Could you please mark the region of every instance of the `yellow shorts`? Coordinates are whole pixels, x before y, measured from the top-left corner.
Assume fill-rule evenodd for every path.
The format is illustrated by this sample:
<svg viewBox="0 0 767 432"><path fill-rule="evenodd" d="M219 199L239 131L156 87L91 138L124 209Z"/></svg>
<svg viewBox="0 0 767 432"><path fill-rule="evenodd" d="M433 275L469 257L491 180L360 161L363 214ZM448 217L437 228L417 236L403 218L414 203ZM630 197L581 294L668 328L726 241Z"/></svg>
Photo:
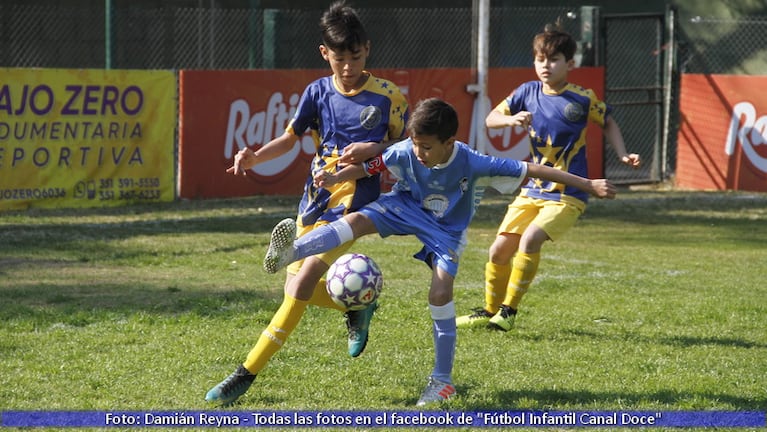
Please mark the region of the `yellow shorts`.
<svg viewBox="0 0 767 432"><path fill-rule="evenodd" d="M554 241L558 240L574 225L585 209L585 205L579 206L574 203L545 200L519 196L508 206L506 214L498 230L498 234L508 233L521 235L531 223L542 229Z"/></svg>
<svg viewBox="0 0 767 432"><path fill-rule="evenodd" d="M325 253L314 255L329 266L331 264L341 256L348 252L348 251L355 241L353 240L341 245ZM318 224L307 226L302 226L298 223L297 230L297 237L301 237L315 228L326 223L318 223ZM300 260L292 263L287 268L287 272L294 275L298 273L302 265L304 260Z"/></svg>

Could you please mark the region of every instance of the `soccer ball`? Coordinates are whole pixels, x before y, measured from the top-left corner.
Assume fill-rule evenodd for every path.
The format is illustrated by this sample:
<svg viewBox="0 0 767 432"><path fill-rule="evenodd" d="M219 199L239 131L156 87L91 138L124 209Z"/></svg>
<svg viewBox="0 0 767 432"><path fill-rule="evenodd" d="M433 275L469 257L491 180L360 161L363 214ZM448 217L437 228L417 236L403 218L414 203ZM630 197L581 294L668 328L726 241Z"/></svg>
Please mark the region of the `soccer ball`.
<svg viewBox="0 0 767 432"><path fill-rule="evenodd" d="M362 310L375 301L380 294L383 284L383 277L380 269L372 259L362 254L350 253L339 257L330 267L327 273L326 285L327 291L335 303L349 310Z"/></svg>

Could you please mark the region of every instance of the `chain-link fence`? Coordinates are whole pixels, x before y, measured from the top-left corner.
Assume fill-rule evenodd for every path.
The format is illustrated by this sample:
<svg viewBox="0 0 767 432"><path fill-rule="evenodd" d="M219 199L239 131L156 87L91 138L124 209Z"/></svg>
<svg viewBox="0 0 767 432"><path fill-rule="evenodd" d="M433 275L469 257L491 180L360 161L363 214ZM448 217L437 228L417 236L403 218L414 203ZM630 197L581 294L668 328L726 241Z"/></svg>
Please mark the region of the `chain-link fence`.
<svg viewBox="0 0 767 432"><path fill-rule="evenodd" d="M708 74L767 75L767 16L752 16L736 19L724 19L702 18L698 16L688 17L680 16L677 22L676 55L677 72L674 76L675 85L668 95L672 100L672 107L679 107L678 81L682 73ZM669 113L668 134L673 137L668 146L673 157L668 162L668 172L673 173L676 167L676 133L679 128L680 115L678 109L674 109Z"/></svg>
<svg viewBox="0 0 767 432"><path fill-rule="evenodd" d="M318 21L324 9L280 9L195 7L173 4L161 7L136 6L126 1L115 1L108 12L104 2L89 2L69 4L53 0L38 0L32 3L13 0L0 3L0 66L13 67L148 69L272 69L322 68L326 66L318 53L319 37ZM372 52L367 65L371 68L471 67L475 58L473 33L475 12L468 1L466 8L357 8L372 40ZM567 15L566 8L500 8L492 9L490 67L531 66L530 38L547 24ZM576 18L564 21L565 27L576 35L580 33L580 23Z"/></svg>
<svg viewBox="0 0 767 432"><path fill-rule="evenodd" d="M641 167L635 170L622 164L610 145L605 146L604 170L607 177L618 183L655 182L661 180L661 166L668 155L661 154L664 117L664 56L661 48L666 37L664 29L664 14L645 14L637 15L604 16L604 45L606 68L605 99L615 110L613 115L620 127L628 150L639 154L645 160Z"/></svg>
<svg viewBox="0 0 767 432"><path fill-rule="evenodd" d="M761 75L767 74L767 16L754 16L737 19L722 19L696 17L684 18L681 26L683 30L679 42L679 58L681 71L688 73L726 74Z"/></svg>
<svg viewBox="0 0 767 432"><path fill-rule="evenodd" d="M218 8L215 2L174 2L137 5L127 0L114 0L110 2L41 0L32 1L4 0L0 5L0 67L144 69L310 69L328 67L319 54L320 36L318 22L325 6L312 9ZM357 8L372 41L371 56L368 60L368 68L470 68L476 65L477 8L467 1L467 6L459 8ZM599 33L593 7L492 7L490 14L489 67L532 67L531 38L548 24L557 21L578 40L585 40ZM646 124L657 124L656 111L633 107L621 110L627 117L620 125L630 133L634 130L646 132ZM638 47L635 38L628 37L629 47L609 47L610 51L626 57L626 68L637 72L636 55L658 45L654 38L646 48ZM648 78L635 85L659 87L655 70L631 75ZM630 172L626 177L620 172L621 182L648 181L645 173ZM633 31L623 31L622 35L635 35ZM609 172L614 166L606 164ZM607 77L618 76L608 72Z"/></svg>

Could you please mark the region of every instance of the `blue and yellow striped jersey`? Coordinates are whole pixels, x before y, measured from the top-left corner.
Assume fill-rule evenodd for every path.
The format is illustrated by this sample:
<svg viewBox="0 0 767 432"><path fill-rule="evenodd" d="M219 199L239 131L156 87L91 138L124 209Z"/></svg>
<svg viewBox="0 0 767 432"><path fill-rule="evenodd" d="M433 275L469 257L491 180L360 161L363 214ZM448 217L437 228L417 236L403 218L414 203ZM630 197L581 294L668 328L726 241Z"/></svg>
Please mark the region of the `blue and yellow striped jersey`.
<svg viewBox="0 0 767 432"><path fill-rule="evenodd" d="M346 146L354 142L379 142L403 138L409 113L407 101L396 85L389 81L375 77L369 73L368 81L359 89L352 93L345 93L336 86L332 75L318 79L307 86L297 106L296 111L287 128L288 132L301 135L309 128L315 140L316 152L304 189L304 194L299 205L299 222L306 227L321 220L330 222L376 199L380 193L380 180L378 176L360 179L353 183L342 183L327 188L315 188L312 183L312 172L327 166L334 165ZM332 166L332 170L336 171L342 167Z"/></svg>
<svg viewBox="0 0 767 432"><path fill-rule="evenodd" d="M543 91L543 84L539 81L529 81L517 87L514 92L498 105L495 109L509 115L522 111L532 112L532 121L529 129L530 149L533 162L549 166L584 177L588 177L586 150L586 131L589 120L603 127L612 108L597 98L592 90L569 83L558 94L548 94ZM567 186L563 184L531 178L521 191L522 196L558 201L569 201L573 199L586 203L588 199L588 194L576 188Z"/></svg>

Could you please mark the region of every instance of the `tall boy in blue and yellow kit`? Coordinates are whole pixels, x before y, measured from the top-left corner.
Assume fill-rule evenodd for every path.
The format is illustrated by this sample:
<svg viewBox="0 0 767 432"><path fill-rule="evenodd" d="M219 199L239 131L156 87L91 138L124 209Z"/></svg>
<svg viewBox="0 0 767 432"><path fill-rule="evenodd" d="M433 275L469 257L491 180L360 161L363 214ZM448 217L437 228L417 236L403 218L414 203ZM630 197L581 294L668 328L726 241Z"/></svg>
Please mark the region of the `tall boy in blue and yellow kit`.
<svg viewBox="0 0 767 432"><path fill-rule="evenodd" d="M257 164L269 161L291 150L306 130L311 130L317 145L316 154L312 162L312 170L336 170L343 164L369 159L380 153L386 146L403 137L409 112L407 102L397 87L392 82L375 77L364 68L370 51L370 42L356 11L342 2L335 2L323 15L320 21L321 44L319 50L322 57L331 66L332 75L318 79L307 86L284 133L255 151L245 148L236 154L234 164L228 171L239 176ZM273 355L282 347L299 322L309 304L343 310L333 302L326 291L323 277L332 263L349 249L351 243L292 264L287 270L283 302L241 365L225 379L207 392L206 400L224 405L229 405L245 393ZM300 237L355 210L377 198L380 193L380 182L378 176L348 181L325 187L315 187L311 171L307 178L296 224ZM353 357L359 356L365 348L368 340L370 322L377 307L377 302L360 311L345 311L348 330L348 353Z"/></svg>

